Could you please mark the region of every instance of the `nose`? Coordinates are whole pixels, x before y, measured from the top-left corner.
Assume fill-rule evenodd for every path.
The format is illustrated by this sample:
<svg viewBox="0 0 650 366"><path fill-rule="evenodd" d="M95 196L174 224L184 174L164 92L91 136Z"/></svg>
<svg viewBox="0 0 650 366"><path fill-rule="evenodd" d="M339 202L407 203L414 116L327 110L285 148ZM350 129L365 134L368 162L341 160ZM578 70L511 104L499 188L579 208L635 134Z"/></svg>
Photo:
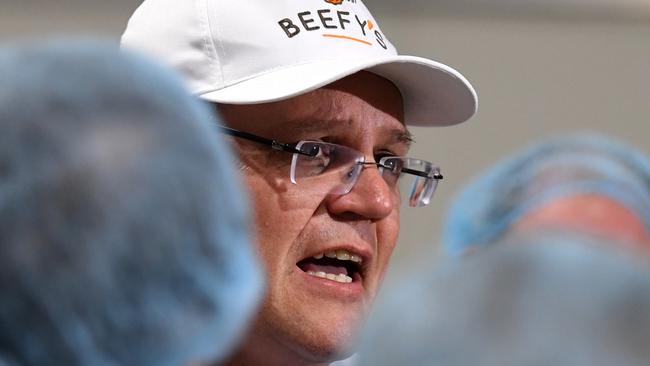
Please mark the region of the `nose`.
<svg viewBox="0 0 650 366"><path fill-rule="evenodd" d="M378 170L374 163L365 165L355 185L349 193L337 196L331 195L326 198L328 211L336 216L345 217L353 217L373 220L379 220L386 217L392 213L399 203L397 194L394 191L384 180Z"/></svg>

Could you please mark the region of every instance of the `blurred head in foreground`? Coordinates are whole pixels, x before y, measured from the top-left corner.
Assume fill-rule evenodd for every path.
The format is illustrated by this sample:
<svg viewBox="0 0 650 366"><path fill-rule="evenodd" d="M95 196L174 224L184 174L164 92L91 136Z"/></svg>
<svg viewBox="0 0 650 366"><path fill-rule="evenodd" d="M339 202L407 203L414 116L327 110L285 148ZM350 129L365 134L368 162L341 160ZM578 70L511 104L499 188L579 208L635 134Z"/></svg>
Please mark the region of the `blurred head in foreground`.
<svg viewBox="0 0 650 366"><path fill-rule="evenodd" d="M614 250L597 239L566 233L545 232L525 237L515 236L495 247L457 261L448 262L442 270L421 269L410 276L388 284L370 321L370 328L360 355L360 365L386 366L391 365L480 366L612 366L640 366L650 364L650 269L624 252Z"/></svg>
<svg viewBox="0 0 650 366"><path fill-rule="evenodd" d="M239 336L260 295L262 280L249 242L247 214L227 150L212 127L208 111L185 92L173 75L140 57L120 52L117 46L105 43L55 41L36 45L7 47L0 51L0 277L0 363L27 365L181 365L190 361L209 360L225 356Z"/></svg>
<svg viewBox="0 0 650 366"><path fill-rule="evenodd" d="M565 229L583 232L626 245L647 250L650 246L650 158L642 152L605 136L590 134L577 134L569 136L550 139L537 144L526 150L515 154L486 171L460 193L451 206L445 229L444 245L447 252L452 255L459 255L482 247L511 232L534 229Z"/></svg>

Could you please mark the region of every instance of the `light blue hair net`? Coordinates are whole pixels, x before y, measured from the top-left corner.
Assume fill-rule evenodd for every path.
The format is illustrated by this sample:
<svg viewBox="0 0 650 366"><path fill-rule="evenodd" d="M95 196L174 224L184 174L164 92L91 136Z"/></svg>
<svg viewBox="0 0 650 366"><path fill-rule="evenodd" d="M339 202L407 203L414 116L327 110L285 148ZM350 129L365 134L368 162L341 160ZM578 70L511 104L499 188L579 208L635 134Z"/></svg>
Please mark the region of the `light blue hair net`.
<svg viewBox="0 0 650 366"><path fill-rule="evenodd" d="M90 41L53 41L25 46L6 47L0 51L0 360L0 364L39 365L182 365L192 361L222 359L238 340L261 295L263 282L260 267L250 241L247 204L231 161L231 154L214 128L210 109L188 94L174 74L138 56L121 52L116 44Z"/></svg>
<svg viewBox="0 0 650 366"><path fill-rule="evenodd" d="M627 252L619 251L596 238L568 232L531 232L524 235L513 235L489 250L437 266L424 266L400 277L389 279L374 307L365 339L359 353L359 364L378 366L411 365L460 366L546 366L551 365L574 366L644 366L650 364L650 270L645 262L638 261Z"/></svg>
<svg viewBox="0 0 650 366"><path fill-rule="evenodd" d="M595 133L582 133L545 140L524 151L502 161L482 174L460 192L451 205L443 231L443 243L445 251L452 256L460 255L473 246L485 246L499 237L516 221L528 212L544 203L560 197L584 193L598 193L609 197L636 212L650 231L650 160L647 155L623 143Z"/></svg>

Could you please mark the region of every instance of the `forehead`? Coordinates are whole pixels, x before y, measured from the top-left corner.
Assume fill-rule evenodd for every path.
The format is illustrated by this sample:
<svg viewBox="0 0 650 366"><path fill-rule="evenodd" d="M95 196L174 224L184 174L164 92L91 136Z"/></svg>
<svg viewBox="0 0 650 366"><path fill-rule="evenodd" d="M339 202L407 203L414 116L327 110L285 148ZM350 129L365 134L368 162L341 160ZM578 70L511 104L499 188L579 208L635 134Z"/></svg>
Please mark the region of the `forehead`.
<svg viewBox="0 0 650 366"><path fill-rule="evenodd" d="M346 132L352 134L392 136L403 135L408 136L408 132L404 124L402 96L398 89L388 80L367 72L360 72L308 93L282 101L255 105L220 105L219 110L227 123L233 127L275 138L294 139L308 138L312 134L334 134Z"/></svg>
<svg viewBox="0 0 650 366"><path fill-rule="evenodd" d="M629 237L650 238L650 235L641 217L632 209L620 202L603 194L597 193L582 193L559 198L541 205L525 215L516 224L518 229L525 229L548 226L563 227L579 231L604 235L605 237L617 239L628 239Z"/></svg>

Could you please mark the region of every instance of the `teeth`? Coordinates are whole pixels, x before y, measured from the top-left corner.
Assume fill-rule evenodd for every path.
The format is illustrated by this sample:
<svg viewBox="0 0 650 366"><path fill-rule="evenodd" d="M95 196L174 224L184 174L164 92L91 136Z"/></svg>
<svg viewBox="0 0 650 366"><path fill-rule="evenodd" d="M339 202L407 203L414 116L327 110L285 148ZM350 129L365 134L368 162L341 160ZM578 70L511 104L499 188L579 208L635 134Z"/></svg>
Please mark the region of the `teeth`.
<svg viewBox="0 0 650 366"><path fill-rule="evenodd" d="M352 278L348 276L343 274L339 274L336 279L336 281L344 283L348 283L352 282Z"/></svg>
<svg viewBox="0 0 650 366"><path fill-rule="evenodd" d="M337 250L336 253L336 258L340 260L349 260L351 256L352 255L348 252L344 250Z"/></svg>
<svg viewBox="0 0 650 366"><path fill-rule="evenodd" d="M352 282L352 278L344 274L340 274L336 275L336 274L327 273L320 271L317 272L313 271L308 271L307 273L312 276L323 278L337 282L344 283L350 283Z"/></svg>
<svg viewBox="0 0 650 366"><path fill-rule="evenodd" d="M360 256L353 254L346 250L342 250L331 251L323 253L318 254L313 256L314 259L321 259L324 257L336 259L341 260L347 260L355 262L361 264L362 260Z"/></svg>

